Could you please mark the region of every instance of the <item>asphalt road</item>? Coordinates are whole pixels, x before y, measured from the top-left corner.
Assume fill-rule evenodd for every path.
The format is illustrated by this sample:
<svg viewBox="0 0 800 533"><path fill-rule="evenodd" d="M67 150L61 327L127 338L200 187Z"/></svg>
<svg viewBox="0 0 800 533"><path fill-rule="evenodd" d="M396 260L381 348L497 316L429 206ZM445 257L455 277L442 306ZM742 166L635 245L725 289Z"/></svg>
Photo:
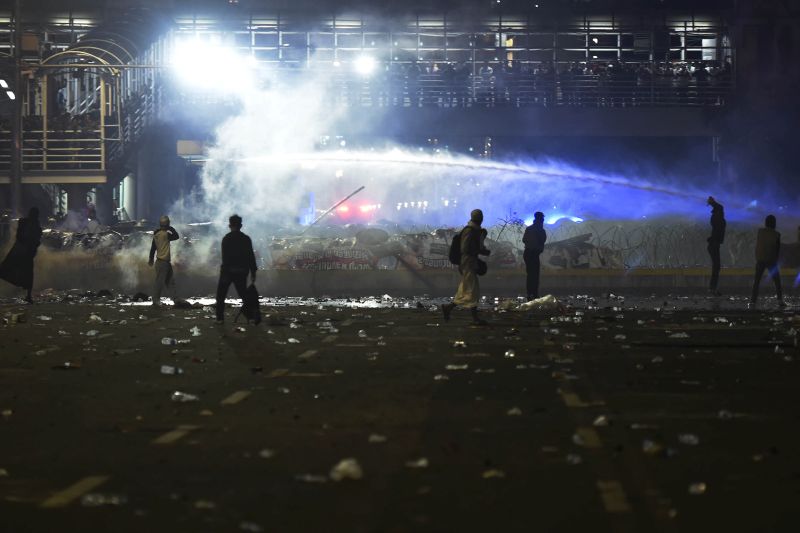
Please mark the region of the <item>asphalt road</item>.
<svg viewBox="0 0 800 533"><path fill-rule="evenodd" d="M710 300L699 298L567 299L563 308L531 312L487 310L488 327L471 327L463 310L446 325L431 300L333 302L271 301L263 310L270 315L259 327L215 326L209 309L154 309L101 299L63 298L53 293L51 301L27 307L6 301L0 308L8 323L0 328L0 531L229 532L577 531L618 532L796 531L800 512L800 403L797 398L800 356L796 346L800 315L766 304L764 310L746 311L741 300ZM172 401L175 390L199 397L193 402ZM338 482L334 465L354 458ZM184 370L178 375L161 374L163 364ZM162 345L164 337L189 340L188 344ZM27 321L16 323L14 313L25 313Z"/></svg>

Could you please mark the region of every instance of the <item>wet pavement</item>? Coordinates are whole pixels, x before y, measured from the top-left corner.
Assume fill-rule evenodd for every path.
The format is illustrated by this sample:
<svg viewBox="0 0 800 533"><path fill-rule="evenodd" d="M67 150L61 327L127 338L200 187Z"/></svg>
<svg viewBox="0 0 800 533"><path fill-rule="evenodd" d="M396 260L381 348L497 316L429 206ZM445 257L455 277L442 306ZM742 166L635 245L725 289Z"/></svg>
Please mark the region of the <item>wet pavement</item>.
<svg viewBox="0 0 800 533"><path fill-rule="evenodd" d="M794 299L782 310L768 297L758 310L747 310L743 298L572 296L528 311L514 310L520 302L486 299L483 314L490 325L474 328L463 309L445 324L434 299L263 299L264 322L258 326L233 323L231 308L225 326L215 326L208 300L194 299L182 309L72 293L46 293L39 304L27 306L8 300L0 303L0 515L4 531L378 531L795 531L800 513L800 404L797 400L800 316Z"/></svg>

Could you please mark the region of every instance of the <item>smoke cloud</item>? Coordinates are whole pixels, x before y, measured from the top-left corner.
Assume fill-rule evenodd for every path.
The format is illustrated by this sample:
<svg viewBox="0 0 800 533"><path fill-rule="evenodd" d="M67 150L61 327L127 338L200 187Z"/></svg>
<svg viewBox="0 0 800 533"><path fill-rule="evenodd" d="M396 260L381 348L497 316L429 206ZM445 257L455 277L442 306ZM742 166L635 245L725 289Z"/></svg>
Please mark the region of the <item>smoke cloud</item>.
<svg viewBox="0 0 800 533"><path fill-rule="evenodd" d="M650 220L663 217L698 220L707 218L706 196L713 193L726 207L727 219L758 222L764 217L753 198L727 198L681 177L662 176L644 177L603 174L555 160L490 160L446 153L436 154L421 153L418 148L392 144L375 131L376 148L354 150L336 138L336 124L350 116L369 126L371 108L356 108L348 110L333 105L329 98L332 78L324 74L286 80L275 76L265 88L245 87L240 89L241 111L220 126L201 175L197 193L177 203L173 210L179 219L212 221L215 228L225 228L230 214L237 213L244 217L245 231L265 235L294 227L295 233L302 231L299 223L307 222L340 199L362 186L366 188L321 223L334 224L382 222L410 226L457 226L464 223L471 208L483 208L488 226L509 218L530 219L534 211L544 211L550 220L568 217L590 220ZM319 147L322 138L330 140L324 148Z"/></svg>

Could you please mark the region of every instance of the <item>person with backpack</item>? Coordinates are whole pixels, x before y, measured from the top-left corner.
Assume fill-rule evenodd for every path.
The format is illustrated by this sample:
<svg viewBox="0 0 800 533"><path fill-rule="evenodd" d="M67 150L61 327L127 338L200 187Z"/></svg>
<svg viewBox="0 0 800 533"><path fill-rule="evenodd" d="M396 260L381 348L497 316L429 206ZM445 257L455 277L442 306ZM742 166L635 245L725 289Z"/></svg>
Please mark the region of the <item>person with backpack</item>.
<svg viewBox="0 0 800 533"><path fill-rule="evenodd" d="M478 255L489 255L490 251L482 248L481 231L481 224L483 220L482 210L476 209L471 212L470 222L452 239L449 257L452 263L459 265L459 271L461 279L453 302L442 305L442 309L445 321L449 321L453 309L458 305L470 309L473 321L476 325L483 325L487 323L479 317L477 308L479 299L479 285L478 278L479 262Z"/></svg>
<svg viewBox="0 0 800 533"><path fill-rule="evenodd" d="M543 227L544 221L544 214L537 211L534 215L533 223L525 229L523 236L524 249L523 256L526 268L526 290L527 300L530 301L538 297L540 274L540 255L543 251L546 240L546 233Z"/></svg>
<svg viewBox="0 0 800 533"><path fill-rule="evenodd" d="M241 231L242 225L242 218L235 213L229 219L230 232L222 239L221 247L222 251L222 262L216 295L216 320L219 325L224 324L224 314L225 300L229 288L232 283L243 303L247 301L247 277L249 272L252 279L251 283L255 283L257 266L251 238Z"/></svg>
<svg viewBox="0 0 800 533"><path fill-rule="evenodd" d="M765 220L765 227L758 230L755 253L756 260L755 275L750 304L750 307L754 307L757 301L760 283L765 270L772 279L775 285L778 302L779 307L786 307L782 295L782 289L778 261L780 250L780 233L775 230L776 226L776 217L773 215L768 215Z"/></svg>

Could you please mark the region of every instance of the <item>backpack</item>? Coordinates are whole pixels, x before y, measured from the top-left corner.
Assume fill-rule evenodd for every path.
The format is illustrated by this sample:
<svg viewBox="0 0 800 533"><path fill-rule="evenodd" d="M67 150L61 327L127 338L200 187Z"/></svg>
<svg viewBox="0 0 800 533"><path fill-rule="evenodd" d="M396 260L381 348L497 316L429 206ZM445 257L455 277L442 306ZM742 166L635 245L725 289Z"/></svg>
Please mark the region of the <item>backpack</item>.
<svg viewBox="0 0 800 533"><path fill-rule="evenodd" d="M460 265L461 261L461 238L463 230L454 235L451 241L448 256L451 263L455 265Z"/></svg>

